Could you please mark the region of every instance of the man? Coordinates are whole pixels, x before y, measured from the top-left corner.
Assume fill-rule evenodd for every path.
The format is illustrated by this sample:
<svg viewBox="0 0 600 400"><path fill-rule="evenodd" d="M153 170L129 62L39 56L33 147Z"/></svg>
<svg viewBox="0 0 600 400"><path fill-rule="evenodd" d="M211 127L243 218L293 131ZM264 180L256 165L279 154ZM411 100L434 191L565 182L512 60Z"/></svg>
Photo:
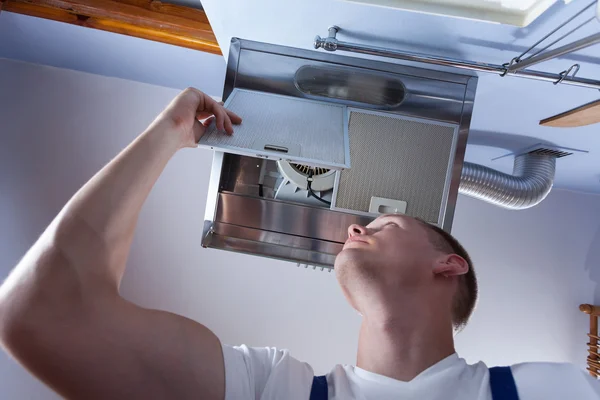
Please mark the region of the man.
<svg viewBox="0 0 600 400"><path fill-rule="evenodd" d="M194 146L212 118L220 129L230 135L242 119L196 89L187 89L131 144L77 192L0 287L0 340L4 348L32 373L66 399L309 399L492 399L499 400L498 390L523 399L587 399L600 397L598 385L578 369L564 364L524 364L512 367L517 391L508 370L496 375L502 384L490 384L490 370L482 363L468 365L454 353L453 331L466 323L476 302L477 284L469 256L456 240L437 228L411 218L391 215L380 217L366 227L350 226L349 238L336 260L335 272L348 302L363 316L356 366L335 366L327 377L314 379L312 367L277 349L222 346L217 337L206 327L188 319L162 311L144 309L119 297L119 288L139 212L146 197L169 159L181 148Z"/></svg>

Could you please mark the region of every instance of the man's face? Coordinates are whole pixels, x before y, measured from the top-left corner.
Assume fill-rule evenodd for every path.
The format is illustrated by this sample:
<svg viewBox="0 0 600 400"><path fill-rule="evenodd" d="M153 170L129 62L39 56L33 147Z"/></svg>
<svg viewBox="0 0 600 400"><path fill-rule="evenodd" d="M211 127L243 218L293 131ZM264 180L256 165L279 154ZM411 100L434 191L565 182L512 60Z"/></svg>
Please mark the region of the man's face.
<svg viewBox="0 0 600 400"><path fill-rule="evenodd" d="M414 290L427 290L428 285L433 284L434 276L432 269L440 254L431 244L427 229L422 222L410 217L397 215L382 215L365 227L357 225L350 226L348 230L348 239L336 259L335 266L336 275L344 293L354 308L360 311L370 302L392 301L399 291Z"/></svg>

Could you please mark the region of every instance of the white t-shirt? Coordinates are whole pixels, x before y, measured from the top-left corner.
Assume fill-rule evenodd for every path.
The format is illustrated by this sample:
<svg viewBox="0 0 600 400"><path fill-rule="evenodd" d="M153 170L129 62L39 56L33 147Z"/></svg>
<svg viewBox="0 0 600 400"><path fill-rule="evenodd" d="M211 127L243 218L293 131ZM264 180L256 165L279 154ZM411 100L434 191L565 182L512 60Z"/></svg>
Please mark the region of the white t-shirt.
<svg viewBox="0 0 600 400"><path fill-rule="evenodd" d="M488 367L482 362L472 365L467 364L465 360L453 354L425 370L408 383L369 372L355 366L337 365L327 374L329 400L387 400L446 400L451 399L492 400L489 378ZM226 400L244 400L248 399L265 400L308 400L314 375L312 367L308 364L291 357L288 351L271 348L256 348L223 346L226 377ZM558 363L524 363L511 366L520 400L577 400L600 399L600 383L574 365Z"/></svg>

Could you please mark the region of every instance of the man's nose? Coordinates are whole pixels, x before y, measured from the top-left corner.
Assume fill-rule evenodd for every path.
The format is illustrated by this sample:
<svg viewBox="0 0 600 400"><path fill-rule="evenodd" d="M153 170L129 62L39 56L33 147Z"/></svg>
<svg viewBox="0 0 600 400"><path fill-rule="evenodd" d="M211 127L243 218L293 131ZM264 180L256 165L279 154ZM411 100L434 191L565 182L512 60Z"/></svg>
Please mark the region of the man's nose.
<svg viewBox="0 0 600 400"><path fill-rule="evenodd" d="M368 232L367 228L363 226L357 224L353 224L349 226L348 231L348 236L351 237L357 235L366 235Z"/></svg>

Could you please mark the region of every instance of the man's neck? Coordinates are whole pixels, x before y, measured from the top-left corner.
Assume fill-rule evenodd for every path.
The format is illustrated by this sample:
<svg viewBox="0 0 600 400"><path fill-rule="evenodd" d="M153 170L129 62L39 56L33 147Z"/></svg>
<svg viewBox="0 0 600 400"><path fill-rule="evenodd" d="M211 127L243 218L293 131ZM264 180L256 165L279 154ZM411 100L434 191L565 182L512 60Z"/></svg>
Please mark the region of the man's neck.
<svg viewBox="0 0 600 400"><path fill-rule="evenodd" d="M357 361L357 366L365 370L402 381L409 381L431 366L454 353L454 346L452 328L448 321L443 321L430 316L416 314L408 318L404 316L400 318L381 318L365 316L361 325Z"/></svg>

